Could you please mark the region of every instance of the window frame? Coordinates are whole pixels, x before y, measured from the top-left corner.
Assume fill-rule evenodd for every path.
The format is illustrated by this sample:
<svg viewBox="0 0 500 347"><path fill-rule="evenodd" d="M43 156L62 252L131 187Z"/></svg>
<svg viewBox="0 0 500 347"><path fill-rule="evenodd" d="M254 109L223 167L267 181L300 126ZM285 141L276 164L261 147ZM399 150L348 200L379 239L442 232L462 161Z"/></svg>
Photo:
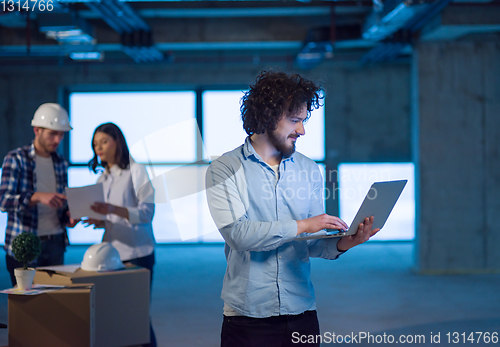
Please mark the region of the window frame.
<svg viewBox="0 0 500 347"><path fill-rule="evenodd" d="M71 118L71 112L70 97L72 93L93 93L136 92L140 93L149 92L195 92L195 114L194 114L200 137L195 135L196 145L196 157L194 162L138 162L154 169L154 166L208 166L211 161L204 158L203 143L204 135L203 123L204 119L203 100L203 92L210 92L243 91L248 90L248 85L235 84L217 85L135 85L132 84L128 85L80 85L62 88L60 91L61 104L67 109ZM70 156L71 131L65 137L58 151L69 161L69 168L76 167L87 167L88 163L76 162L72 162ZM168 242L168 244L183 243L217 243L222 241L203 241L203 235L200 235L190 241ZM315 160L316 163L321 164L326 168L326 148L323 160ZM325 125L323 128L324 136L326 136Z"/></svg>

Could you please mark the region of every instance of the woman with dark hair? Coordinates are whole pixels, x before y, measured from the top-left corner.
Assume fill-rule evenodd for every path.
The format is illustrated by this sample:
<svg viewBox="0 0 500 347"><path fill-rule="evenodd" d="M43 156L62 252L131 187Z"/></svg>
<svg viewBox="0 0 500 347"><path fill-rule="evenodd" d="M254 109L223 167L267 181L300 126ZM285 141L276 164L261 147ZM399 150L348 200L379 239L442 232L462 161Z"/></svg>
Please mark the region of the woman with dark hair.
<svg viewBox="0 0 500 347"><path fill-rule="evenodd" d="M94 172L97 173L97 166L101 166L106 169L116 163L120 168L125 169L130 165L130 156L127 144L123 134L118 126L113 123L105 123L100 125L95 129L91 145L94 153L94 157L89 163L89 165ZM96 143L104 136L104 140L103 144L110 144L106 141L109 136L113 142L116 142L115 149L112 154L113 154L111 165L108 165L108 160L103 160L96 151ZM96 136L98 137L97 142L96 141ZM102 151L101 154L105 154Z"/></svg>
<svg viewBox="0 0 500 347"><path fill-rule="evenodd" d="M152 227L152 221L154 213L154 190L144 166L136 163L130 156L126 141L119 127L112 123L105 123L100 125L95 129L91 144L95 157L89 162L89 166L96 174L98 165L104 168L97 182L103 184L105 202L96 202L91 206L92 210L104 216L104 220L87 219L84 223L99 228L105 228L102 242L110 242L118 251L122 261L144 267L150 270L150 285L152 284L153 268L155 261L154 247L155 243ZM151 326L150 331L151 342L149 346L156 346L156 339Z"/></svg>

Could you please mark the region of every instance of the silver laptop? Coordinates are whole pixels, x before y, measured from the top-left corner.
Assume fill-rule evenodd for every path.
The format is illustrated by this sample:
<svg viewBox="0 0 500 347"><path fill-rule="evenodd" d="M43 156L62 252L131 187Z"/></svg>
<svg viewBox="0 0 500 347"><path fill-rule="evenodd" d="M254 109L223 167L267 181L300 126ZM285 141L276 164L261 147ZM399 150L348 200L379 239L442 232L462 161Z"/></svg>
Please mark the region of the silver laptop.
<svg viewBox="0 0 500 347"><path fill-rule="evenodd" d="M366 217L374 216L373 229L382 228L385 224L391 212L403 190L408 180L399 180L393 181L377 182L373 183L366 196L348 230L347 231L326 229L315 233L302 233L295 238L296 241L324 238L330 238L347 236L356 234L359 224L363 222Z"/></svg>

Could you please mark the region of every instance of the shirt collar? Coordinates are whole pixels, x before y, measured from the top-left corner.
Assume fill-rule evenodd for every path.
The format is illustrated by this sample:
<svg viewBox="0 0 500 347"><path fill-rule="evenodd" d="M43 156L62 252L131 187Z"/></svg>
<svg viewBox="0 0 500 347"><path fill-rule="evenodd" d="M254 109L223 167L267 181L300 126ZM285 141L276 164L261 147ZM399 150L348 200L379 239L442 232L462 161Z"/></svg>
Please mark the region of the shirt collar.
<svg viewBox="0 0 500 347"><path fill-rule="evenodd" d="M262 162L264 162L257 152L255 150L251 143L250 138L248 135L243 146L243 153L246 159L247 157L253 156L258 160ZM289 157L284 159L283 158L281 162L285 162L289 160L294 163L294 153Z"/></svg>
<svg viewBox="0 0 500 347"><path fill-rule="evenodd" d="M123 169L121 169L118 165L114 164L111 168L105 170L104 173L107 176L111 174L113 176L118 176L122 174Z"/></svg>
<svg viewBox="0 0 500 347"><path fill-rule="evenodd" d="M36 154L34 143L34 141L33 139L29 148L28 154L31 160L35 160ZM51 152L50 155L54 163L59 163L63 160L62 159L57 153L58 152Z"/></svg>
<svg viewBox="0 0 500 347"><path fill-rule="evenodd" d="M247 157L253 156L260 160L261 160L260 156L257 153L253 147L250 140L250 136L247 136L245 140L245 142L243 146L243 153L246 159Z"/></svg>

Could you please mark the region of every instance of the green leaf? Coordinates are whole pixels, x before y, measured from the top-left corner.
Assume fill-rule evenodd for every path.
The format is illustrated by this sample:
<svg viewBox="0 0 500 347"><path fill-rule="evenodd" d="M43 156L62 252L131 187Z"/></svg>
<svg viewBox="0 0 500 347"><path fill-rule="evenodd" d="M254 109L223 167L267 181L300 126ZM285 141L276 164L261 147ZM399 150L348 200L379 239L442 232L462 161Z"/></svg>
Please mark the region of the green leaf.
<svg viewBox="0 0 500 347"><path fill-rule="evenodd" d="M27 264L32 261L36 259L41 252L41 243L39 239L34 233L24 232L19 235L13 240L12 245L12 251L16 259L20 262L24 264L24 269L27 269Z"/></svg>

